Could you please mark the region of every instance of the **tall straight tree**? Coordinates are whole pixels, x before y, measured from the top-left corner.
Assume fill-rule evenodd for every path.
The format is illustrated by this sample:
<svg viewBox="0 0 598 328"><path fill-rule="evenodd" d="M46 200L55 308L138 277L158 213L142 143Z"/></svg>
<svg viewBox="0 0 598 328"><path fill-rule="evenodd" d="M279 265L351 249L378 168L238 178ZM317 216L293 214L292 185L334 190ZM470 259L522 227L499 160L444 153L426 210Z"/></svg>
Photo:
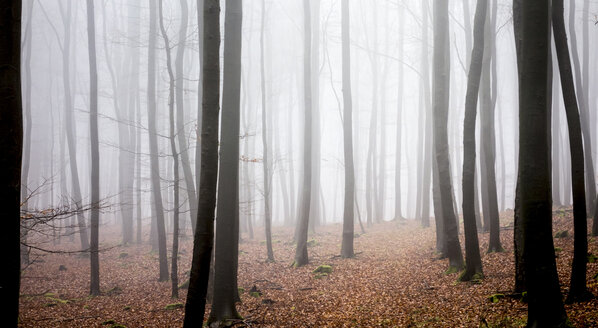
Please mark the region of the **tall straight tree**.
<svg viewBox="0 0 598 328"><path fill-rule="evenodd" d="M491 17L491 9L488 5L487 18L485 24L485 29L484 55L482 73L482 84L486 85L487 90L483 94L482 99L480 119L481 123L481 146L483 158L481 162L483 178L482 193L486 196L487 210L484 214L484 221L488 223L488 228L490 235L488 252L499 252L503 251L500 241L500 229L499 214L497 194L495 162L496 162L495 127L495 115L496 83L492 84L492 65L496 63L497 58L493 58L493 53L495 29L495 25L494 21Z"/></svg>
<svg viewBox="0 0 598 328"><path fill-rule="evenodd" d="M240 112L242 35L242 0L227 0L225 14L225 23L223 76L221 153L219 170L216 230L214 274L214 292L211 312L207 324L218 323L223 323L228 320L241 318L236 309L235 303L237 296L237 282L239 227L239 146Z"/></svg>
<svg viewBox="0 0 598 328"><path fill-rule="evenodd" d="M188 24L188 0L180 0L181 12L181 21L179 31L179 38L175 60L176 80L175 84L176 110L177 140L178 140L181 165L185 182L186 190L189 206L190 218L193 231L195 231L197 214L197 201L196 190L189 155L187 137L185 128L184 95L184 61Z"/></svg>
<svg viewBox="0 0 598 328"><path fill-rule="evenodd" d="M172 246L171 269L171 278L172 288L171 296L178 299L178 259L179 221L180 208L179 199L179 156L177 150L176 139L176 135L181 133L179 130L178 134L175 129L175 115L174 111L175 101L175 78L172 65L170 42L164 23L163 4L163 0L159 0L159 23L161 32L164 42L169 80L169 94L168 98L169 120L169 137L171 152L173 159L173 174L174 178L173 189L173 197L174 201L173 208L173 237Z"/></svg>
<svg viewBox="0 0 598 328"><path fill-rule="evenodd" d="M90 131L91 153L91 201L90 232L90 266L91 264L90 294L95 296L100 294L99 257L99 212L100 190L99 181L100 169L99 165L100 161L99 152L98 127L98 80L96 54L95 35L95 18L93 0L87 0L87 26L88 46L90 77Z"/></svg>
<svg viewBox="0 0 598 328"><path fill-rule="evenodd" d="M155 210L159 258L159 281L164 281L168 280L168 269L166 241L165 223L160 180L160 171L156 122L156 55L157 17L157 0L149 0L149 7L150 20L149 29L148 58L148 80L147 95L148 117L148 129L149 139L151 180L154 210Z"/></svg>
<svg viewBox="0 0 598 328"><path fill-rule="evenodd" d="M401 198L401 177L402 145L402 135L403 131L402 124L403 100L404 88L404 67L403 63L399 63L398 76L399 80L397 90L398 99L397 112L397 127L395 143L395 199L394 206L395 204L394 219L403 219L401 205L402 207ZM399 18L398 16L399 24L399 41L398 46L399 50L398 55L402 61L404 53L404 10L402 6L399 6Z"/></svg>
<svg viewBox="0 0 598 328"><path fill-rule="evenodd" d="M460 281L470 281L474 276L483 274L476 223L474 198L475 196L475 174L476 142L475 137L476 113L484 52L485 50L484 29L486 18L487 6L487 0L478 0L474 20L474 35L473 46L468 74L468 80L465 104L465 111L463 139L464 158L463 165L463 215L465 238L466 262L466 266L465 270L460 277Z"/></svg>
<svg viewBox="0 0 598 328"><path fill-rule="evenodd" d="M435 160L438 167L438 180L445 237L450 270L460 270L464 264L460 246L457 225L453 203L453 198L449 157L448 134L447 129L450 80L449 20L448 7L448 1L442 0L434 0L433 14L434 18L434 46L433 69L433 111Z"/></svg>
<svg viewBox="0 0 598 328"><path fill-rule="evenodd" d="M198 6L202 4L203 29L201 62L202 90L201 152L200 189L199 187L198 215L194 236L193 251L190 280L185 309L184 327L190 328L202 326L204 316L214 237L214 220L216 201L216 194L218 171L218 147L220 92L220 0L198 0Z"/></svg>
<svg viewBox="0 0 598 328"><path fill-rule="evenodd" d="M260 79L262 115L261 119L262 127L262 136L264 188L264 198L265 228L267 252L267 257L268 261L274 261L273 249L272 248L271 225L272 216L271 213L271 204L272 200L271 189L271 180L269 154L268 139L267 135L268 131L267 118L266 88L264 43L265 33L265 21L266 13L265 0L261 0L261 14L260 37Z"/></svg>
<svg viewBox="0 0 598 328"><path fill-rule="evenodd" d="M354 256L354 246L353 248L354 230L355 184L353 154L352 121L352 99L350 66L350 31L349 0L342 0L341 4L342 36L342 72L343 94L343 128L344 146L345 180L344 206L341 254L342 258L350 258Z"/></svg>
<svg viewBox="0 0 598 328"><path fill-rule="evenodd" d="M571 159L571 169L573 200L574 224L574 254L571 277L570 289L567 300L572 302L585 299L590 295L586 286L587 252L588 247L587 240L587 223L584 172L584 152L580 118L575 89L564 19L564 9L563 0L553 0L552 14L553 32L561 79L561 83L568 125Z"/></svg>
<svg viewBox="0 0 598 328"><path fill-rule="evenodd" d="M567 319L562 300L556 268L552 231L550 129L550 113L549 100L550 88L548 68L551 64L550 47L550 33L551 1L526 0L519 3L519 8L512 8L520 11L520 20L516 27L516 38L520 37L519 61L519 118L520 122L519 133L520 137L517 194L517 205L523 229L523 256L525 260L526 282L528 294L528 327L568 327Z"/></svg>
<svg viewBox="0 0 598 328"><path fill-rule="evenodd" d="M311 174L312 160L311 156L312 119L311 75L311 21L310 0L303 0L304 22L304 61L303 65L304 77L304 121L303 166L303 179L300 200L300 206L296 234L297 240L297 245L294 260L294 266L299 267L308 263L307 241L310 211L310 197L312 179Z"/></svg>
<svg viewBox="0 0 598 328"><path fill-rule="evenodd" d="M22 4L20 0L14 1L4 1L0 3L0 58L0 100L4 106L0 114L0 164L3 168L0 173L0 214L3 219L3 228L0 232L0 246L4 252L4 268L0 272L0 297L6 302L0 311L8 326L17 326L19 321L19 298L21 267L20 258L20 199L23 134L22 100L21 95L21 18Z"/></svg>

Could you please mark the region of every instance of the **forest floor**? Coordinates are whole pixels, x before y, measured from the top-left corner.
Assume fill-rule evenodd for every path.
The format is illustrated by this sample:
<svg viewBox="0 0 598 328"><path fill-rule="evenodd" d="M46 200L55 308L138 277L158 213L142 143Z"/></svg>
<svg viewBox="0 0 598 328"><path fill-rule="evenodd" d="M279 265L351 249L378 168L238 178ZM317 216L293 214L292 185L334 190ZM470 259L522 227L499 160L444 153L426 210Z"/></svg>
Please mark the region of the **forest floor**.
<svg viewBox="0 0 598 328"><path fill-rule="evenodd" d="M310 235L309 250L310 264L300 268L290 267L294 253L292 230L279 228L273 231L275 263L266 263L265 246L262 235L253 240L245 240L240 244L239 265L239 285L242 302L238 304L239 313L244 317L244 324L253 327L524 327L526 319L526 304L510 296L514 281L512 211L501 218L501 240L506 252L486 254L489 234L480 234L485 278L477 283L457 283L458 273L446 274L447 261L438 259L435 250L435 233L433 228L422 229L418 223L410 221L394 221L377 224L364 234L356 227L355 249L357 254L355 259L339 259L341 224L317 228L317 233ZM20 327L123 327L182 327L186 290L181 289L180 299L171 299L171 282L157 282L158 269L157 254L146 245L116 246L118 235L116 231L100 243L106 250L101 253L101 282L102 296L89 297L89 258L71 254L45 254L23 272L20 305ZM559 277L564 296L568 289L573 249L571 210L554 211L554 233L568 229L569 237L555 239ZM598 299L566 307L569 318L576 327L598 327ZM190 266L192 241L188 238L182 241L180 260L180 282L186 281ZM588 284L594 295L598 295L598 263L588 263ZM330 265L333 271L326 276L312 273L320 265ZM598 238L589 237L589 249L592 254L598 254ZM75 244L63 243L55 249L75 249ZM255 287L259 293L249 291Z"/></svg>

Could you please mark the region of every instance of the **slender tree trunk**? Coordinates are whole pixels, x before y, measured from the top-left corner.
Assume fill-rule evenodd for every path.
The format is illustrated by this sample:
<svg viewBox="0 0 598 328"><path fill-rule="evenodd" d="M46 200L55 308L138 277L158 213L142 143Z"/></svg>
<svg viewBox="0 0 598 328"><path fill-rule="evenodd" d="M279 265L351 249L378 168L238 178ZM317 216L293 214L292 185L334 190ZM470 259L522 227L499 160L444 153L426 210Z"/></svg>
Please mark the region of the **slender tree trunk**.
<svg viewBox="0 0 598 328"><path fill-rule="evenodd" d="M589 118L589 111L586 93L588 87L585 83L585 72L581 71L587 69L585 50L583 56L583 67L580 63L580 57L578 53L577 38L575 30L575 23L576 1L570 1L569 31L571 42L570 46L574 72L577 97L578 101L580 118L581 119L583 140L584 146L586 185L586 198L587 210L592 214L594 207L594 200L596 197L596 184L593 164L591 130ZM586 40L584 35L584 45ZM593 222L596 224L596 220Z"/></svg>
<svg viewBox="0 0 598 328"><path fill-rule="evenodd" d="M158 147L156 120L156 46L157 26L156 22L157 18L157 4L156 0L150 0L149 4L150 12L149 40L148 53L148 85L147 89L148 105L148 122L150 154L151 181L154 204L156 223L156 232L158 244L159 260L159 281L164 281L168 280L168 270L166 240L165 220L160 181L160 171Z"/></svg>
<svg viewBox="0 0 598 328"><path fill-rule="evenodd" d="M571 156L571 173L573 186L574 218L574 254L571 277L570 289L567 300L571 302L585 299L590 295L586 286L587 252L588 247L587 240L587 226L584 172L584 152L580 118L573 77L564 19L564 11L563 0L553 0L552 19L555 44L560 71L561 83L568 125Z"/></svg>
<svg viewBox="0 0 598 328"><path fill-rule="evenodd" d="M354 257L354 249L353 245L354 233L354 208L355 186L353 156L352 133L352 107L350 62L350 41L349 0L343 0L341 4L342 36L342 61L343 101L343 125L344 147L345 185L344 200L343 229L341 251L342 258L350 258Z"/></svg>
<svg viewBox="0 0 598 328"><path fill-rule="evenodd" d="M203 92L201 130L201 162L198 213L196 229L194 236L193 255L192 259L190 281L185 308L184 328L192 328L202 326L205 311L206 297L208 289L214 234L214 222L218 168L218 147L220 88L220 0L198 0L203 2L203 37L201 75L204 82L202 86Z"/></svg>
<svg viewBox="0 0 598 328"><path fill-rule="evenodd" d="M179 41L177 45L177 50L175 62L176 76L175 88L176 92L176 113L177 137L180 150L181 165L185 182L186 190L190 212L190 218L193 231L195 231L197 214L197 200L196 191L189 155L186 130L185 128L184 101L183 92L184 94L184 59L186 43L188 20L188 7L187 0L180 0L181 10L181 23L179 31Z"/></svg>
<svg viewBox="0 0 598 328"><path fill-rule="evenodd" d="M460 270L463 265L463 259L461 251L453 206L453 199L448 147L448 135L447 130L450 78L449 22L448 1L436 0L434 4L434 48L433 111L435 160L438 166L440 197L442 205L443 222L450 268Z"/></svg>
<svg viewBox="0 0 598 328"><path fill-rule="evenodd" d="M519 83L520 97L519 95L520 144L517 206L523 228L523 255L525 259L526 282L528 293L528 327L567 327L567 318L562 301L556 267L552 235L551 184L550 163L550 113L549 100L550 88L548 68L550 64L550 1L527 1L520 2L520 23L515 27L521 30L517 33L521 38Z"/></svg>
<svg viewBox="0 0 598 328"><path fill-rule="evenodd" d="M21 20L22 4L20 0L8 1L0 3L0 68L0 100L3 105L0 122L0 152L4 154L0 157L1 172L0 177L0 215L4 220L0 235L0 248L5 252L4 263L5 267L0 272L0 297L6 302L0 313L6 320L5 325L17 326L19 319L19 298L21 267L20 258L20 198L23 139L23 127L21 85Z"/></svg>
<svg viewBox="0 0 598 328"><path fill-rule="evenodd" d="M169 138L173 162L173 173L174 177L173 192L173 231L171 273L171 279L172 289L171 298L178 298L178 263L179 221L179 213L180 209L179 198L179 161L176 143L175 116L174 110L175 102L175 78L172 66L171 51L169 38L166 30L164 26L163 1L159 0L159 23L162 36L164 43L166 55L167 68L169 79L169 94L168 98L169 120Z"/></svg>
<svg viewBox="0 0 598 328"><path fill-rule="evenodd" d="M312 139L312 185L310 207L310 228L313 233L316 227L322 223L320 198L321 180L320 176L321 166L321 131L320 98L320 5L320 1L312 1L311 5L312 15L312 57L311 61L312 69L312 125L312 130L313 134Z"/></svg>
<svg viewBox="0 0 598 328"><path fill-rule="evenodd" d="M218 184L218 201L216 227L215 262L214 273L214 294L211 312L207 323L223 323L227 320L241 318L236 309L235 303L238 291L237 284L239 221L239 147L240 111L241 61L242 33L242 0L233 0L226 2L224 49L224 60L223 85L221 154L219 171L221 172Z"/></svg>
<svg viewBox="0 0 598 328"><path fill-rule="evenodd" d="M265 0L261 0L261 11L260 44L260 78L262 113L261 117L262 123L262 137L263 159L264 191L265 231L266 237L267 255L268 261L274 261L273 249L272 248L271 225L272 216L271 213L271 201L272 197L270 189L271 189L271 180L269 154L268 142L267 131L268 133L267 120L265 69L264 39L265 37L265 14L266 16Z"/></svg>
<svg viewBox="0 0 598 328"><path fill-rule="evenodd" d="M476 142L475 137L476 114L484 52L486 50L485 43L484 28L487 15L487 0L477 0L476 11L474 21L474 46L472 50L471 60L468 73L468 79L465 108L463 147L464 151L463 172L463 216L465 236L466 264L465 270L460 277L460 281L468 281L472 279L477 275L479 276L483 275L482 265L478 241L474 199L475 195L475 172Z"/></svg>
<svg viewBox="0 0 598 328"><path fill-rule="evenodd" d="M402 136L403 130L402 119L403 105L404 83L404 68L402 63L399 63L399 68L398 73L399 79L397 93L398 97L397 114L397 124L395 153L395 201L394 203L395 207L394 216L395 220L399 220L403 219L401 197L401 172L402 150ZM399 59L403 60L404 52L404 19L403 8L399 6L399 33Z"/></svg>
<svg viewBox="0 0 598 328"><path fill-rule="evenodd" d="M297 228L297 244L294 262L295 267L303 266L308 263L307 240L310 210L312 171L312 112L311 79L311 21L310 0L303 0L304 22L304 61L303 65L304 77L304 132L303 177L302 189L300 199L300 205Z"/></svg>
<svg viewBox="0 0 598 328"><path fill-rule="evenodd" d="M90 294L96 296L100 294L99 257L99 252L98 248L99 240L99 216L100 188L99 183L100 169L99 164L100 160L99 151L98 128L98 79L96 57L95 32L95 19L93 1L87 0L87 26L88 44L90 75L90 130L91 152L91 216L90 220L91 226L90 233L90 266L91 264Z"/></svg>

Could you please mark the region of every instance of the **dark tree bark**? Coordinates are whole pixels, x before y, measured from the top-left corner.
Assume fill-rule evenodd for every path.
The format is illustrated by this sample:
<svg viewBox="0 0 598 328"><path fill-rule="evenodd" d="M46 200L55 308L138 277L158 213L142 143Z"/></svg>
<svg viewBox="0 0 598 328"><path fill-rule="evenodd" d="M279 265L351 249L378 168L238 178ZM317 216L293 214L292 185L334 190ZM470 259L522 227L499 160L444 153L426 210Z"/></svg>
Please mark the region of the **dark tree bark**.
<svg viewBox="0 0 598 328"><path fill-rule="evenodd" d="M574 215L574 255L572 268L570 288L567 300L571 302L585 299L590 295L586 285L587 253L588 246L587 239L587 225L584 171L584 152L580 118L573 77L564 19L564 9L563 0L553 0L552 15L554 38L558 61L568 126L571 158L571 168Z"/></svg>
<svg viewBox="0 0 598 328"><path fill-rule="evenodd" d="M484 28L487 14L487 0L477 0L474 22L474 42L468 74L468 80L465 107L464 129L463 146L464 150L463 173L463 215L465 238L466 262L465 270L459 279L463 281L469 281L476 275L481 276L483 273L478 241L474 199L475 195L475 171L476 143L475 136L476 114L481 75L482 65L485 48L485 43Z"/></svg>
<svg viewBox="0 0 598 328"><path fill-rule="evenodd" d="M7 325L16 327L18 323L20 279L21 272L20 253L20 199L23 134L23 127L21 85L21 20L22 4L20 0L14 1L4 1L0 3L0 58L0 100L4 106L0 113L0 164L3 169L0 172L0 215L3 219L3 227L0 231L0 246L4 253L4 268L0 272L0 297L6 302L0 312Z"/></svg>
<svg viewBox="0 0 598 328"><path fill-rule="evenodd" d="M523 255L523 228L519 204L520 194L519 184L517 183L515 199L514 220L514 236L513 240L514 244L515 272L515 278L514 291L520 293L527 290L526 284L525 259ZM523 28L522 13L523 0L513 0L513 6L512 10L513 14L514 34L517 62L518 75L521 75L522 65L521 63L522 59L521 53L522 47L522 32Z"/></svg>
<svg viewBox="0 0 598 328"><path fill-rule="evenodd" d="M91 152L91 196L90 237L90 266L91 264L90 294L96 296L100 294L99 257L98 247L99 245L99 216L100 188L99 183L100 169L99 165L100 161L99 152L98 129L98 79L96 57L95 32L95 23L94 6L92 0L87 0L87 27L88 45L90 76L90 130Z"/></svg>
<svg viewBox="0 0 598 328"><path fill-rule="evenodd" d="M342 36L342 69L343 97L343 125L344 147L345 179L343 226L341 253L342 258L350 258L354 257L354 249L353 245L354 237L354 214L355 182L353 156L352 117L352 102L351 79L350 43L349 0L343 0L341 4Z"/></svg>
<svg viewBox="0 0 598 328"><path fill-rule="evenodd" d="M158 13L160 29L164 42L169 80L169 94L168 98L169 120L169 138L173 162L173 173L174 177L173 190L173 196L174 200L173 209L173 233L171 265L171 280L172 288L171 297L178 298L178 261L179 223L180 206L179 201L179 160L176 143L175 118L174 108L175 96L175 79L173 70L169 37L164 26L163 4L163 0L159 0L159 9Z"/></svg>
<svg viewBox="0 0 598 328"><path fill-rule="evenodd" d="M303 65L304 77L304 132L303 179L300 200L300 205L296 235L297 237L297 245L294 260L294 267L302 266L308 263L307 241L310 210L310 196L312 177L312 154L311 150L312 140L312 113L311 80L311 21L310 0L303 0L304 18L304 61Z"/></svg>
<svg viewBox="0 0 598 328"><path fill-rule="evenodd" d="M242 32L242 0L230 0L226 2L225 17L224 61L222 105L221 138L220 177L218 181L218 192L214 273L214 292L211 312L207 324L223 323L227 320L241 318L236 309L235 302L238 294L237 283L239 224L239 146L240 112L241 62Z"/></svg>
<svg viewBox="0 0 598 328"><path fill-rule="evenodd" d="M192 328L202 326L204 316L214 236L214 222L218 168L219 105L220 101L220 65L219 60L220 50L220 0L198 0L198 7L203 1L203 47L201 72L202 78L202 91L201 150L201 162L198 213L196 229L194 236L194 241L190 280L185 309L184 327Z"/></svg>
<svg viewBox="0 0 598 328"><path fill-rule="evenodd" d="M433 110L435 158L438 168L440 196L442 207L443 223L447 246L447 256L449 260L449 270L460 270L464 264L460 246L455 215L451 182L451 174L448 150L448 134L447 130L450 78L449 24L448 1L436 0L434 4L434 39L433 80Z"/></svg>
<svg viewBox="0 0 598 328"><path fill-rule="evenodd" d="M269 154L267 131L267 107L266 102L265 63L264 44L265 32L265 14L266 16L265 0L261 0L261 15L260 38L260 81L261 93L262 115L261 119L262 125L262 137L263 159L264 191L265 228L267 252L267 257L268 261L274 261L273 249L272 248L271 225L272 216L271 213L271 202L272 198L271 191L271 180Z"/></svg>
<svg viewBox="0 0 598 328"><path fill-rule="evenodd" d="M159 281L164 281L168 280L168 269L164 212L162 200L160 181L159 157L156 122L156 65L157 5L156 0L149 0L150 18L149 35L148 58L148 85L147 90L149 143L152 192L154 204L156 223L156 233L158 241L159 263Z"/></svg>
<svg viewBox="0 0 598 328"><path fill-rule="evenodd" d="M563 305L556 268L552 231L550 126L549 90L551 86L549 69L551 64L550 47L550 1L525 0L520 3L520 24L516 25L521 42L518 61L520 65L519 78L519 112L520 128L517 207L523 229L523 256L525 260L526 283L528 292L528 327L567 327L567 317Z"/></svg>

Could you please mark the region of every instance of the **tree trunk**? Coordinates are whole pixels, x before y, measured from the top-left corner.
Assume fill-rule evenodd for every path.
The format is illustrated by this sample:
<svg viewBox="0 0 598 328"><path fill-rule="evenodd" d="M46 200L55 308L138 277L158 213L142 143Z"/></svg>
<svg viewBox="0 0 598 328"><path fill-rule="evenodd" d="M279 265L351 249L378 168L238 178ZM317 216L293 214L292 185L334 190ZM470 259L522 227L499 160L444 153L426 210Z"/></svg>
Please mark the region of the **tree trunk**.
<svg viewBox="0 0 598 328"><path fill-rule="evenodd" d="M448 151L448 134L447 130L450 78L449 21L448 2L437 0L434 4L434 30L433 91L433 110L435 158L438 168L440 196L442 207L443 223L447 246L447 255L449 259L449 271L454 269L461 270L463 262L453 205L453 200L451 174Z"/></svg>
<svg viewBox="0 0 598 328"><path fill-rule="evenodd" d="M571 302L585 299L590 295L586 286L587 252L588 247L587 240L587 226L584 172L584 153L580 119L572 72L571 63L564 20L564 11L563 0L553 0L552 19L555 44L560 71L562 89L568 125L571 157L571 169L574 210L574 255L572 268L570 289L567 300Z"/></svg>
<svg viewBox="0 0 598 328"><path fill-rule="evenodd" d="M157 15L156 0L150 0L149 6L150 10L149 42L148 51L148 85L147 89L148 105L148 125L150 156L150 160L151 180L156 222L156 233L158 242L159 262L159 281L164 281L168 280L168 271L165 224L164 212L161 189L161 185L158 144L156 122L156 57Z"/></svg>
<svg viewBox="0 0 598 328"><path fill-rule="evenodd" d="M354 257L354 249L353 245L354 233L354 208L355 186L353 156L352 123L352 105L350 63L350 41L349 0L343 0L341 4L342 36L342 68L343 96L343 126L344 148L345 184L343 221L343 229L341 251L342 258L350 258Z"/></svg>
<svg viewBox="0 0 598 328"><path fill-rule="evenodd" d="M201 162L197 225L194 236L193 253L189 286L185 308L184 328L192 328L202 326L204 316L211 262L214 234L214 222L218 168L219 105L220 97L220 0L198 0L203 2L202 12L203 22L203 52L200 56L202 64L201 68L203 96L202 107L201 134Z"/></svg>
<svg viewBox="0 0 598 328"><path fill-rule="evenodd" d="M401 172L402 150L402 136L403 130L402 119L403 105L404 83L404 68L402 63L399 63L398 75L399 79L397 90L398 99L397 112L397 126L395 144L396 142L395 151L395 199L394 206L395 204L394 219L397 220L404 219L402 212L401 193ZM403 8L399 6L399 31L398 31L400 40L398 45L399 49L398 58L402 60L404 55L404 19Z"/></svg>
<svg viewBox="0 0 598 328"><path fill-rule="evenodd" d="M567 327L567 318L562 301L556 267L552 233L550 146L550 114L549 101L550 85L549 81L550 49L550 2L542 1L521 1L520 6L520 24L516 24L517 33L521 38L521 45L518 62L520 63L519 80L519 98L520 142L517 209L523 228L523 256L525 260L526 283L528 294L528 327Z"/></svg>
<svg viewBox="0 0 598 328"><path fill-rule="evenodd" d="M20 254L20 199L23 134L22 102L21 97L21 18L22 4L20 0L6 1L0 4L0 38L0 100L3 105L0 122L0 152L4 155L0 156L0 164L2 168L0 175L0 214L4 221L3 228L0 233L0 247L5 252L4 263L5 267L0 272L0 297L7 302L0 312L6 320L6 325L17 326L19 319L19 296L21 271Z"/></svg>
<svg viewBox="0 0 598 328"><path fill-rule="evenodd" d="M93 1L87 0L87 29L89 58L90 78L90 131L91 153L91 177L90 175L91 186L90 249L90 271L91 275L90 284L90 294L96 296L100 294L99 257L99 214L100 190L99 181L100 169L99 165L100 161L99 152L98 127L98 79L96 57L95 32L95 19Z"/></svg>
<svg viewBox="0 0 598 328"><path fill-rule="evenodd" d="M303 178L302 189L300 199L300 205L297 228L297 244L294 262L294 266L299 267L308 263L307 240L310 210L311 189L312 175L312 151L311 147L312 143L312 108L311 85L311 21L310 0L303 0L304 18L304 61L303 65L304 77L304 131Z"/></svg>
<svg viewBox="0 0 598 328"><path fill-rule="evenodd" d="M218 183L218 192L214 276L214 293L211 312L208 321L208 325L215 323L223 323L227 320L241 318L236 309L235 302L238 291L237 283L239 225L239 140L240 120L241 53L242 41L242 0L234 0L227 2L225 11L225 25L223 75L221 156L219 170L221 174Z"/></svg>
<svg viewBox="0 0 598 328"><path fill-rule="evenodd" d="M263 164L264 186L264 198L265 228L267 252L267 257L268 261L274 261L273 249L272 248L271 225L272 216L271 211L272 196L270 191L271 187L271 179L269 155L267 132L268 132L267 121L265 69L264 39L265 37L265 17L266 13L265 4L265 0L261 0L261 16L260 39L260 76L261 80L260 84L261 90L262 116L261 114L262 132Z"/></svg>
<svg viewBox="0 0 598 328"><path fill-rule="evenodd" d="M464 151L463 172L463 215L465 238L466 262L465 270L459 279L462 281L468 281L472 279L477 275L479 279L483 272L478 240L474 198L475 198L475 183L476 131L476 114L484 52L486 50L484 30L487 14L487 0L478 0L476 7L474 22L474 45L472 51L471 60L468 72L468 79L465 108L463 147Z"/></svg>

